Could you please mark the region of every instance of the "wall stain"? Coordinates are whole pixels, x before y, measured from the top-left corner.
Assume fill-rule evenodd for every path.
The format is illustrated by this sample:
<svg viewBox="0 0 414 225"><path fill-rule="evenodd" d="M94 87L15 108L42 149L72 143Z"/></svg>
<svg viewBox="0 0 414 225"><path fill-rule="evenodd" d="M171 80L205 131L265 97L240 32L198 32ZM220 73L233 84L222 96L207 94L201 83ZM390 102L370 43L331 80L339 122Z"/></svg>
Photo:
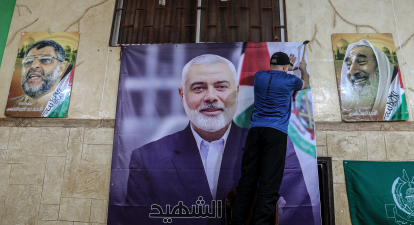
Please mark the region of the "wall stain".
<svg viewBox="0 0 414 225"><path fill-rule="evenodd" d="M32 126L33 118L17 118L15 121L16 128L17 127L30 127Z"/></svg>
<svg viewBox="0 0 414 225"><path fill-rule="evenodd" d="M16 8L17 6L19 16L21 16L20 11L20 7L25 7L30 13L31 15L32 13L32 12L28 6L24 5L20 5L16 4Z"/></svg>
<svg viewBox="0 0 414 225"><path fill-rule="evenodd" d="M330 4L334 11L334 16L333 25L334 29L336 25L336 16L340 17L343 21L352 26L355 26L356 32L357 33L359 33L358 28L362 28L364 27L373 29L377 34L378 32L374 27L367 25L359 25L351 22L347 20L341 15L339 13L336 9L331 0L328 0L329 4Z"/></svg>
<svg viewBox="0 0 414 225"><path fill-rule="evenodd" d="M24 139L26 140L30 140L28 145L27 146L28 149L47 149L49 145L50 146L54 144L60 144L59 142L59 138L56 132L51 132L45 131L35 135L31 134L27 134L27 138Z"/></svg>
<svg viewBox="0 0 414 225"><path fill-rule="evenodd" d="M100 123L99 128L110 128L111 126L111 120L106 119L102 119Z"/></svg>
<svg viewBox="0 0 414 225"><path fill-rule="evenodd" d="M397 131L399 130L391 125L385 124L381 126L381 131Z"/></svg>
<svg viewBox="0 0 414 225"><path fill-rule="evenodd" d="M316 43L320 46L318 47L322 47L320 43L316 38L317 31L317 27L315 23L315 29L312 39L311 39L309 44L308 44L310 52L311 50L312 52L311 44L315 42Z"/></svg>
<svg viewBox="0 0 414 225"><path fill-rule="evenodd" d="M84 63L86 61L83 61L81 62L74 67L77 67Z"/></svg>
<svg viewBox="0 0 414 225"><path fill-rule="evenodd" d="M15 35L14 33L13 38L4 46L8 46L14 39L18 33L24 29L25 29L33 24L38 21L39 18L37 18L37 19L28 25L15 32Z"/></svg>
<svg viewBox="0 0 414 225"><path fill-rule="evenodd" d="M403 47L413 38L414 38L414 34L412 34L402 45L395 49L398 50Z"/></svg>
<svg viewBox="0 0 414 225"><path fill-rule="evenodd" d="M106 2L110 1L108 0L106 0L102 2L89 7L89 8L86 9L86 10L80 18L71 24L64 30L65 32L71 27L76 24L78 25L78 32L80 32L80 21L85 15L89 10L93 8L101 5L105 3Z"/></svg>

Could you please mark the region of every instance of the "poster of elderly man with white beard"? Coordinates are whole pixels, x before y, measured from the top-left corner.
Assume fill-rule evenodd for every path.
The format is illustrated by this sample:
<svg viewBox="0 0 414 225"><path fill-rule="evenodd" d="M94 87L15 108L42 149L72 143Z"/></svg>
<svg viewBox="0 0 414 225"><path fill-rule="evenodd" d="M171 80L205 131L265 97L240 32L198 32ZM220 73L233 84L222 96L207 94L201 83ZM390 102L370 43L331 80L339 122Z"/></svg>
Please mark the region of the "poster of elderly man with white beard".
<svg viewBox="0 0 414 225"><path fill-rule="evenodd" d="M362 121L384 121L407 120L409 115L408 113L401 73L399 69L395 46L391 34L351 34L332 34L332 41L335 59L335 68L337 77L341 108L342 119L349 122Z"/></svg>
<svg viewBox="0 0 414 225"><path fill-rule="evenodd" d="M11 117L67 117L70 95L79 39L79 33L75 32L59 32L55 33L41 32L28 32L22 34L19 46L7 103L5 111L5 115Z"/></svg>

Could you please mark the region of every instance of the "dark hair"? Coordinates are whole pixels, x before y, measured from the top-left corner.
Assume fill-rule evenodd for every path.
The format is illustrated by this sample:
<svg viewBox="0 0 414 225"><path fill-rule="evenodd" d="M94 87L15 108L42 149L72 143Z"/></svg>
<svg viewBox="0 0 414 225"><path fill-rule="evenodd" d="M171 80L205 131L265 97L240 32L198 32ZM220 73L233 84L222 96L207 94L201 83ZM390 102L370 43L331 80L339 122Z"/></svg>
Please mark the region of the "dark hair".
<svg viewBox="0 0 414 225"><path fill-rule="evenodd" d="M65 52L61 45L56 42L52 40L41 40L43 41L39 41L31 45L26 51L24 55L25 58L30 51L31 50L36 47L37 50L49 46L53 47L57 56L58 59L62 61L65 61Z"/></svg>

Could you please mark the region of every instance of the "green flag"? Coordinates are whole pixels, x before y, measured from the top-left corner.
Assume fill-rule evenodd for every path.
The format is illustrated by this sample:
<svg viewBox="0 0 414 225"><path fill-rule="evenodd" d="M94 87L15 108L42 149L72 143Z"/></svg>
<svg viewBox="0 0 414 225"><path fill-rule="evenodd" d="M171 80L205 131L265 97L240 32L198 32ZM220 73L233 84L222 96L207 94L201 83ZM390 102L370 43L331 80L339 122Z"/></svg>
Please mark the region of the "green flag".
<svg viewBox="0 0 414 225"><path fill-rule="evenodd" d="M344 161L344 169L351 219L353 225L414 225L414 162L384 162L350 161Z"/></svg>
<svg viewBox="0 0 414 225"><path fill-rule="evenodd" d="M16 0L0 0L0 67L1 65L2 59L5 46L7 39L11 21L12 19Z"/></svg>

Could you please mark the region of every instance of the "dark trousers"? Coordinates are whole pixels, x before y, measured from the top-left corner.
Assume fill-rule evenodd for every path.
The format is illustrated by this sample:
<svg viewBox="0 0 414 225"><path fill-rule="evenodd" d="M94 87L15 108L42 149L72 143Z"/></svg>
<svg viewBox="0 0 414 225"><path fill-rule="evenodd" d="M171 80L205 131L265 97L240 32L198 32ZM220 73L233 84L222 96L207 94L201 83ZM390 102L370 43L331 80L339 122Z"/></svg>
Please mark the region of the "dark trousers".
<svg viewBox="0 0 414 225"><path fill-rule="evenodd" d="M245 221L248 215L257 185L259 185L252 222L253 225L259 225L270 224L269 219L275 211L275 205L280 196L279 191L283 177L285 163L287 142L287 134L276 129L265 127L254 127L249 130L242 159L242 174L237 187L232 216L231 225L245 225Z"/></svg>

